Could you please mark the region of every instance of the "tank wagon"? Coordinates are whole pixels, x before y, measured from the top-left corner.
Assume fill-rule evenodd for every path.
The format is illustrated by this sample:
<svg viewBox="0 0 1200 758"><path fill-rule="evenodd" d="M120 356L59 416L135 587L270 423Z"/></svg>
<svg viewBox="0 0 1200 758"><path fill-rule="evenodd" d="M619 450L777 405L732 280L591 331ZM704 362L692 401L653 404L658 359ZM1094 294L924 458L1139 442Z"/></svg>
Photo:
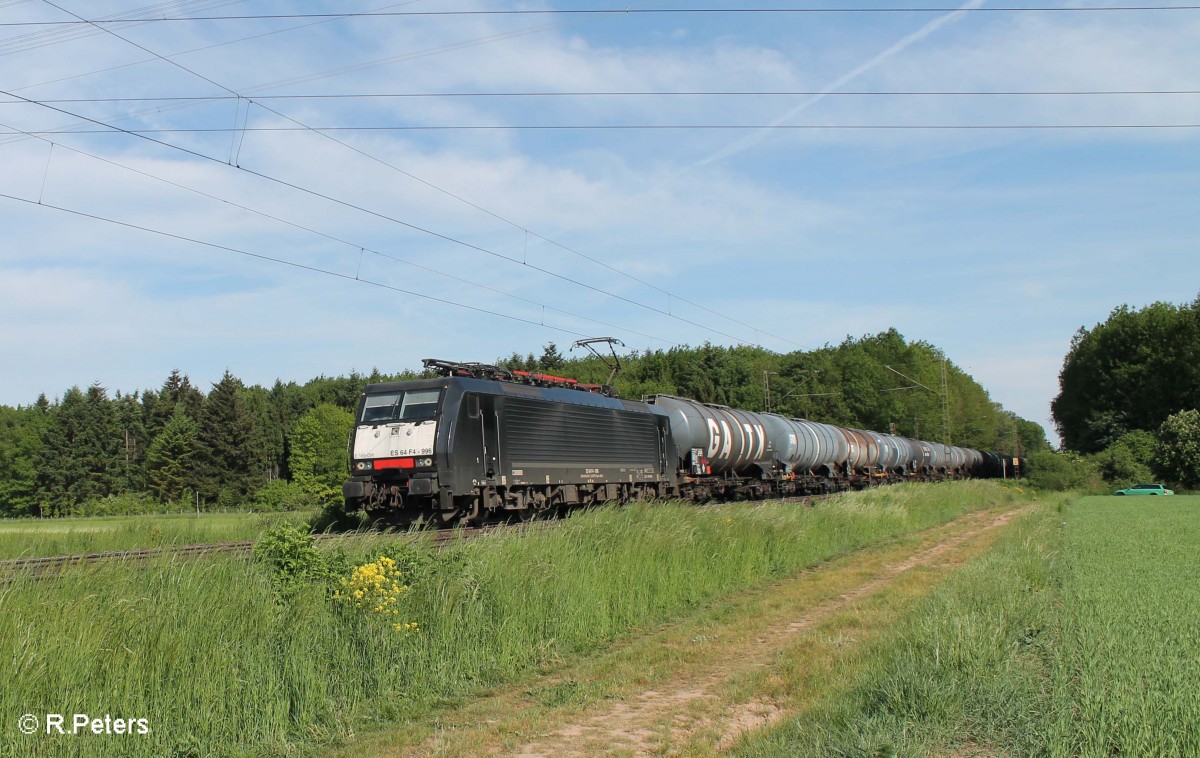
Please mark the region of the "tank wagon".
<svg viewBox="0 0 1200 758"><path fill-rule="evenodd" d="M982 453L970 449L771 414L745 411L659 394L649 402L667 412L685 472L684 495L700 500L716 497L809 494L826 493L876 484L985 476Z"/></svg>
<svg viewBox="0 0 1200 758"><path fill-rule="evenodd" d="M619 398L610 388L550 375L505 370L490 365L426 359L425 366L441 374L436 378L368 385L361 395L349 444L351 475L342 487L347 509L392 515L400 521L450 523L508 516L526 518L552 508L645 498L683 497L698 501L827 493L895 482L1004 476L1012 462L996 454L768 413L758 413L661 394L637 402Z"/></svg>

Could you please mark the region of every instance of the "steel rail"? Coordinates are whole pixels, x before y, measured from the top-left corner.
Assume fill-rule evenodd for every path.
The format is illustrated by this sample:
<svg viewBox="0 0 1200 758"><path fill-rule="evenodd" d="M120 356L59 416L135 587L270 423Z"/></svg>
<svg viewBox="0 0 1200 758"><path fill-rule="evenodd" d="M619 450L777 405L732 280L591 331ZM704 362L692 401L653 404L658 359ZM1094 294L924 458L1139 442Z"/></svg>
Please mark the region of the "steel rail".
<svg viewBox="0 0 1200 758"><path fill-rule="evenodd" d="M64 555L32 557L0 560L0 582L11 582L21 577L37 579L55 576L72 567L118 562L143 563L158 557L205 557L217 554L251 554L255 543L251 540L203 543ZM490 534L521 531L561 524L557 519L508 525L500 524L475 527L403 532L365 532L329 533L314 535L314 542L328 542L338 540L353 540L369 537L419 538L428 536L436 547L440 548L453 543Z"/></svg>
<svg viewBox="0 0 1200 758"><path fill-rule="evenodd" d="M205 557L217 554L251 554L255 543L251 540L202 543L51 556L43 556L0 560L0 582L9 583L19 578L43 579L59 575L68 568L97 564L122 562L143 563L159 557ZM560 526L566 522L556 518L537 521L512 524L491 524L478 527L460 527L431 530L414 530L399 532L366 532L322 533L314 536L314 542L329 542L343 540L354 540L370 537L417 538L428 537L436 547L441 548L450 544L492 534L504 534ZM843 493L835 492L744 502L767 502L790 503L811 506L817 501Z"/></svg>

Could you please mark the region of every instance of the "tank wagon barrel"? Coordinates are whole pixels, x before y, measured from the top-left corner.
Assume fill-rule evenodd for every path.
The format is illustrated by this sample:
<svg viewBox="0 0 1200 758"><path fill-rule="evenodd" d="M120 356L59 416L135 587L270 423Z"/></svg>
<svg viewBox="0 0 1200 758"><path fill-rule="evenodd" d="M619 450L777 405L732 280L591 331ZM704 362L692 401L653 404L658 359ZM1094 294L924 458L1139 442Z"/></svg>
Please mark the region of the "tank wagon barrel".
<svg viewBox="0 0 1200 758"><path fill-rule="evenodd" d="M769 461L774 458L777 429L778 423L762 414L715 405L708 405L672 396L658 395L649 400L650 404L666 411L677 446L686 458L698 450L697 458L703 458L704 464L693 460L693 466L706 466L708 471L696 473L730 474L743 474L752 470L756 462Z"/></svg>
<svg viewBox="0 0 1200 758"><path fill-rule="evenodd" d="M786 425L785 431L789 452L783 458L794 470L812 474L832 475L835 467L845 460L849 453L849 447L845 438L836 427L818 422L800 419L783 419Z"/></svg>

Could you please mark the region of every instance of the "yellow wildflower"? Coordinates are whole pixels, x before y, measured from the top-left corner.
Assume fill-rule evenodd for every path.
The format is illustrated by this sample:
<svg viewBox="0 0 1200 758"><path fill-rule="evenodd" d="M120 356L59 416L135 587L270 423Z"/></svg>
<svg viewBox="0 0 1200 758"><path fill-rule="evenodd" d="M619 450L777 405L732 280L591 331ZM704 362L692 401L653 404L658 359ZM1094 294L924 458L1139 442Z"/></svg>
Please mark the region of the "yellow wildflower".
<svg viewBox="0 0 1200 758"><path fill-rule="evenodd" d="M341 588L334 591L335 600L352 605L360 611L371 616L386 619L400 614L396 607L402 594L408 590L408 586L402 583L403 576L393 559L383 556L378 560L355 567L348 576L342 579ZM393 629L406 635L417 631L416 622L391 623Z"/></svg>

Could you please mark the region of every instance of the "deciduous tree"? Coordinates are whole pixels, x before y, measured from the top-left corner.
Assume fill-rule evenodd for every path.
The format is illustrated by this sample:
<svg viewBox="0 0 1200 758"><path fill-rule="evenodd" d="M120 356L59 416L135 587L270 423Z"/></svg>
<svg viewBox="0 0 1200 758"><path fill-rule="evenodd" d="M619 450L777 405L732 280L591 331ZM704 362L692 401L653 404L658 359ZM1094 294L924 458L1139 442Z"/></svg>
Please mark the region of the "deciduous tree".
<svg viewBox="0 0 1200 758"><path fill-rule="evenodd" d="M1200 484L1200 411L1193 409L1187 409L1171 415L1163 423L1158 432L1158 442L1152 463L1155 470L1162 478L1172 482L1177 482L1188 487L1194 487Z"/></svg>
<svg viewBox="0 0 1200 758"><path fill-rule="evenodd" d="M353 416L348 412L331 404L322 404L307 412L296 425L290 438L291 454L289 464L295 482L306 492L326 501L336 500L340 495L342 482L348 474L347 449L348 436L353 423Z"/></svg>
<svg viewBox="0 0 1200 758"><path fill-rule="evenodd" d="M1158 302L1139 310L1124 305L1114 310L1106 321L1090 329L1081 328L1074 337L1060 373L1060 392L1052 404L1052 413L1066 448L1086 453L1100 452L1131 430L1155 431L1170 415L1182 409L1200 407L1200 300L1184 307Z"/></svg>

